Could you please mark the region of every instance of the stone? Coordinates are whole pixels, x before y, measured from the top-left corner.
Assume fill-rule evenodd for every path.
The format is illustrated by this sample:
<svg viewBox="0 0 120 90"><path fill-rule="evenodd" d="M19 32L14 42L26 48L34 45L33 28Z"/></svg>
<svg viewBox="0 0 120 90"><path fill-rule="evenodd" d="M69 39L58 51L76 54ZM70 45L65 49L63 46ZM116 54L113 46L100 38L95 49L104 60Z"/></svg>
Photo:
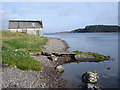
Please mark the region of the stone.
<svg viewBox="0 0 120 90"><path fill-rule="evenodd" d="M86 86L87 89L96 90L101 90L101 89L93 84L89 83L87 83L87 88Z"/></svg>
<svg viewBox="0 0 120 90"><path fill-rule="evenodd" d="M65 72L64 71L64 69L62 65L60 65L55 68L55 69L61 73Z"/></svg>
<svg viewBox="0 0 120 90"><path fill-rule="evenodd" d="M36 55L37 54L31 52L28 54L32 55Z"/></svg>
<svg viewBox="0 0 120 90"><path fill-rule="evenodd" d="M17 68L16 64L14 67L15 68Z"/></svg>
<svg viewBox="0 0 120 90"><path fill-rule="evenodd" d="M109 60L110 58L110 56L104 56L105 58L105 60Z"/></svg>
<svg viewBox="0 0 120 90"><path fill-rule="evenodd" d="M57 61L58 59L55 55L51 55L49 58L53 61Z"/></svg>
<svg viewBox="0 0 120 90"><path fill-rule="evenodd" d="M82 78L83 82L88 83L97 83L97 82L99 78L97 74L98 74L98 73L94 71L89 71L91 72L87 72L82 75Z"/></svg>
<svg viewBox="0 0 120 90"><path fill-rule="evenodd" d="M75 55L75 59L77 60L90 59L94 59L96 58L92 55L82 54L78 55Z"/></svg>
<svg viewBox="0 0 120 90"><path fill-rule="evenodd" d="M107 70L110 70L112 68L108 67L107 66Z"/></svg>
<svg viewBox="0 0 120 90"><path fill-rule="evenodd" d="M53 54L49 52L43 52L43 50L41 54L47 56L51 56Z"/></svg>
<svg viewBox="0 0 120 90"><path fill-rule="evenodd" d="M21 51L21 49L16 49L13 51Z"/></svg>
<svg viewBox="0 0 120 90"><path fill-rule="evenodd" d="M37 52L37 55L41 55L43 53L41 52Z"/></svg>
<svg viewBox="0 0 120 90"><path fill-rule="evenodd" d="M7 67L9 65L7 64L0 64L0 67Z"/></svg>

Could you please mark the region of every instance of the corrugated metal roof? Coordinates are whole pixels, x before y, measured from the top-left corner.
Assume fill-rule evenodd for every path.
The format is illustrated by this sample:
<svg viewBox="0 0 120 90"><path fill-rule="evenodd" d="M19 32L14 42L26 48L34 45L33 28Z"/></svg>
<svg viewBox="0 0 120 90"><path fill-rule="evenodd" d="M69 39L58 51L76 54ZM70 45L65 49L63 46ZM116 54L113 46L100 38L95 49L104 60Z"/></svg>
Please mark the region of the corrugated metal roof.
<svg viewBox="0 0 120 90"><path fill-rule="evenodd" d="M9 20L9 27L7 28L11 29L15 29L20 28L20 29L27 28L43 28L42 21L30 20ZM34 25L33 26L33 24L34 24Z"/></svg>

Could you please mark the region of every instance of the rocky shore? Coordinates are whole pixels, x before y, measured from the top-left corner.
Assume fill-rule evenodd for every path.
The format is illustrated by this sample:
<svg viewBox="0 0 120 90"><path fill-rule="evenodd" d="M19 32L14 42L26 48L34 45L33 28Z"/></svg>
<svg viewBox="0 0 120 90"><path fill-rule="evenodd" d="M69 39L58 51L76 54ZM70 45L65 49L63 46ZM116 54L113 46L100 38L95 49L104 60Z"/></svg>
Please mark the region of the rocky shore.
<svg viewBox="0 0 120 90"><path fill-rule="evenodd" d="M33 57L37 60L40 61L43 66L43 67L42 71L34 71L30 70L26 71L20 70L15 67L10 68L6 67L2 67L2 88L64 88L66 83L66 81L61 78L59 78L61 74L56 70L54 68L55 63L50 60L45 56L43 55L39 55L41 56L31 56ZM68 47L66 43L62 40L54 38L48 38L49 40L45 46L44 47L44 51L47 52L67 52L66 50Z"/></svg>
<svg viewBox="0 0 120 90"><path fill-rule="evenodd" d="M42 64L42 71L31 71L33 70L24 71L20 70L15 67L10 68L4 67L2 69L2 77L3 75L2 82L2 88L66 88L67 83L64 79L60 78L61 74L61 72L60 72L62 70L63 71L65 70L60 66L58 66L68 62L83 61L95 61L99 59L99 58L94 57L92 54L96 55L95 53L89 53L90 55L84 53L82 52L77 51L77 53L82 53L84 54L78 55L76 53L68 51L66 50L69 48L66 42L57 38L48 38L48 40L47 44L43 46L43 48L42 53L37 56L33 55L30 56L34 58L39 61L40 61L40 64ZM105 59L109 59L109 57L103 56L101 56L105 58ZM60 68L60 71L58 70L56 69ZM96 54L98 55L100 54Z"/></svg>

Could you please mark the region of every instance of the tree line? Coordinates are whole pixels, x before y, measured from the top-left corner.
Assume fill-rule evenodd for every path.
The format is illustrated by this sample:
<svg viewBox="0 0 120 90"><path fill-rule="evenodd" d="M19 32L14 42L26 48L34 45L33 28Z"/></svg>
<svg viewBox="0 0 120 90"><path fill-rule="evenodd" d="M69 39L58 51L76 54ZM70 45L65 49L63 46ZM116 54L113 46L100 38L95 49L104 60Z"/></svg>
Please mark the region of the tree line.
<svg viewBox="0 0 120 90"><path fill-rule="evenodd" d="M90 32L120 32L120 26L115 25L117 26L109 25L93 25L89 26L85 26L87 27L80 29L82 28L80 28L70 31L70 33L82 33L83 31L83 33L87 32L85 33Z"/></svg>

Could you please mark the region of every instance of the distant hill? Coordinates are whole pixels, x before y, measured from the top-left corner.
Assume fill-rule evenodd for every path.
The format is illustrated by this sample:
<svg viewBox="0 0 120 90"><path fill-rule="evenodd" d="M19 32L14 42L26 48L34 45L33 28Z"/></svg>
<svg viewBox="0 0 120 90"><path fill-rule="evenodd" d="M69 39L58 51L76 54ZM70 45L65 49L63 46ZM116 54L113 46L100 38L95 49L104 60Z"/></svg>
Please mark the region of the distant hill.
<svg viewBox="0 0 120 90"><path fill-rule="evenodd" d="M80 28L67 32L70 33L83 33L96 32L120 32L120 26L106 25L90 25L92 26L87 26L84 28ZM62 31L62 33L63 33L63 32ZM65 33L66 33L66 32L65 31Z"/></svg>

